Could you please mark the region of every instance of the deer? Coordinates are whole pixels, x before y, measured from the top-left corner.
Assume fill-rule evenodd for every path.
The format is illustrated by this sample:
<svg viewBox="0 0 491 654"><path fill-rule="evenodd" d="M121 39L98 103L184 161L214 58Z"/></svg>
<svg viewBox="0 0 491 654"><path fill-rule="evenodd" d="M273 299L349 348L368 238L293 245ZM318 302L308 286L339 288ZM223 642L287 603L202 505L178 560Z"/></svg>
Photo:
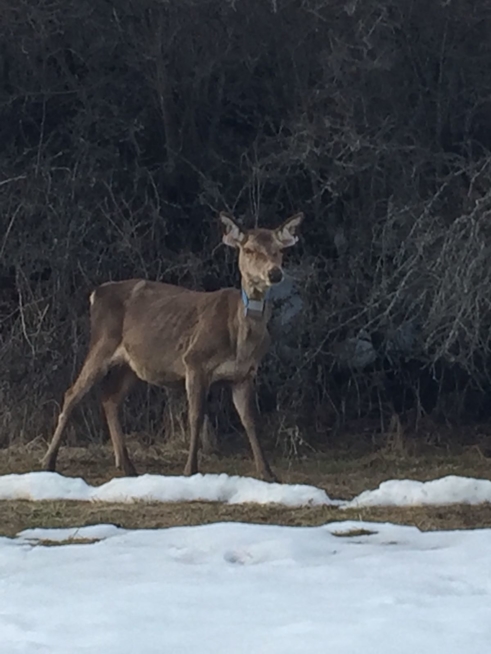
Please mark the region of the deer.
<svg viewBox="0 0 491 654"><path fill-rule="evenodd" d="M161 387L184 383L187 399L189 439L189 451L183 474L189 476L197 473L199 440L206 412L206 402L209 390L214 383L223 382L231 386L233 403L249 441L258 477L269 482L276 480L259 441L256 428L255 378L261 361L268 349L270 342L267 326L271 313L271 304L268 299L271 288L281 282L284 276L282 265L283 251L298 242L297 231L304 217L303 213L294 214L276 229L257 228L245 229L226 211L219 214L223 230L222 243L238 251L238 266L241 278L241 289L225 288L215 291L197 291L163 282L138 279L105 282L90 294L90 340L88 352L76 381L66 392L53 436L42 462L44 470L55 471L57 458L66 424L73 409L96 383L100 383L102 407L113 448L116 468L126 476L136 476L137 472L125 446L118 408L137 380Z"/></svg>

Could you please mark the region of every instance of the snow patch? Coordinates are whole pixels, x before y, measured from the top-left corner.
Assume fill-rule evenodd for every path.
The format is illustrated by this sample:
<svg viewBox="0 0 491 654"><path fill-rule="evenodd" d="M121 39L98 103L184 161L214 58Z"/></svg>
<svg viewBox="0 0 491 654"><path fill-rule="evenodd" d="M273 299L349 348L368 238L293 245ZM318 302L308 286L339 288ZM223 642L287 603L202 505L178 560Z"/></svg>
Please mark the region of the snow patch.
<svg viewBox="0 0 491 654"><path fill-rule="evenodd" d="M275 503L291 507L329 505L336 504L328 496L324 490L311 486L270 483L247 477L211 474L199 474L189 477L152 475L148 474L135 478L115 478L101 486L91 486L80 478L65 477L57 473L49 472L34 472L23 474L15 474L0 476L0 500L69 500L125 503L137 501L170 502L208 501L233 504L252 503L264 504Z"/></svg>
<svg viewBox="0 0 491 654"><path fill-rule="evenodd" d="M475 505L491 501L491 481L483 479L478 479L455 476L447 476L442 478L425 482L410 480L392 480L381 483L377 490L365 491L351 501L344 504L341 508L355 508L379 506L398 506L402 507L424 505L444 505L456 503Z"/></svg>
<svg viewBox="0 0 491 654"><path fill-rule="evenodd" d="M126 530L111 524L100 524L82 527L68 528L33 528L24 530L17 535L17 539L21 541L25 541L30 543L42 541L60 542L82 540L92 540L97 541L106 539L126 532Z"/></svg>
<svg viewBox="0 0 491 654"><path fill-rule="evenodd" d="M335 506L344 509L380 506L394 506L445 505L454 503L479 504L491 501L491 480L451 476L425 482L410 480L392 480L381 483L377 489L365 491L350 501L332 500L323 489L308 485L268 483L253 478L218 474L198 474L191 477L153 475L148 474L135 478L116 478L100 486L91 486L80 478L65 477L57 473L47 472L33 472L24 474L0 476L0 500L71 500L112 503L129 503L137 501L156 502L183 502L202 501L235 504L249 503L266 504L273 503L289 507L312 506Z"/></svg>
<svg viewBox="0 0 491 654"><path fill-rule="evenodd" d="M413 527L350 521L315 527L286 527L227 523L155 530L125 531L107 524L68 530L27 530L14 539L0 538L0 591L6 601L0 603L1 651L10 654L84 654L91 652L109 654L161 654L165 652L196 652L200 654L290 654L361 653L380 654L431 652L485 654L491 641L491 530L422 533ZM62 541L70 537L103 539L94 544L51 547L28 543L34 535L37 540ZM361 535L342 539L334 534L357 532Z"/></svg>

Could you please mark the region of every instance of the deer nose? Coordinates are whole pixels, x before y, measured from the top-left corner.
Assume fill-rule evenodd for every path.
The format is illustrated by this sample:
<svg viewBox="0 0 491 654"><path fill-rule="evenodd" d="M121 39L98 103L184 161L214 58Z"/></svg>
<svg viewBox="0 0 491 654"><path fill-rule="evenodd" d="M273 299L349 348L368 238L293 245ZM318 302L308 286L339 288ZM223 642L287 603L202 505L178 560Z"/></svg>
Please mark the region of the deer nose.
<svg viewBox="0 0 491 654"><path fill-rule="evenodd" d="M274 267L268 271L268 275L269 281L273 284L277 284L281 282L283 278L283 274L282 270L278 267Z"/></svg>

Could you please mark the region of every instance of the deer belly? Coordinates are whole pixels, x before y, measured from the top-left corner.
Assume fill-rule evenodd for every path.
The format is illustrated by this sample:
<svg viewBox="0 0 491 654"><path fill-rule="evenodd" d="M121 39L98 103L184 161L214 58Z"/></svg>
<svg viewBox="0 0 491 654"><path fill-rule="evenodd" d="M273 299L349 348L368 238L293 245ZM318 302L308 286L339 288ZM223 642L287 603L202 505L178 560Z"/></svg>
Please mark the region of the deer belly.
<svg viewBox="0 0 491 654"><path fill-rule="evenodd" d="M184 379L184 369L178 369L174 361L166 361L161 357L157 357L135 356L135 353L130 353L125 347L120 347L113 357L112 362L116 364L125 363L132 369L139 379L152 385L161 386L172 385Z"/></svg>
<svg viewBox="0 0 491 654"><path fill-rule="evenodd" d="M137 376L143 381L149 384L157 386L169 386L183 381L183 376L171 371L158 368L154 368L150 366L145 367L132 365L130 363L130 366Z"/></svg>

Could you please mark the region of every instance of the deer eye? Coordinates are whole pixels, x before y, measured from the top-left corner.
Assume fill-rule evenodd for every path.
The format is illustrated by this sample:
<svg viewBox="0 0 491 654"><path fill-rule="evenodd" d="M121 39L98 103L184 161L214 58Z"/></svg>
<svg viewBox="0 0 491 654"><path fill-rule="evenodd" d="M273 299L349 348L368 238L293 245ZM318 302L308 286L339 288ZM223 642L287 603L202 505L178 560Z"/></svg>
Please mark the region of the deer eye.
<svg viewBox="0 0 491 654"><path fill-rule="evenodd" d="M243 250L244 254L247 255L252 255L254 251L252 249L248 247L244 247Z"/></svg>

